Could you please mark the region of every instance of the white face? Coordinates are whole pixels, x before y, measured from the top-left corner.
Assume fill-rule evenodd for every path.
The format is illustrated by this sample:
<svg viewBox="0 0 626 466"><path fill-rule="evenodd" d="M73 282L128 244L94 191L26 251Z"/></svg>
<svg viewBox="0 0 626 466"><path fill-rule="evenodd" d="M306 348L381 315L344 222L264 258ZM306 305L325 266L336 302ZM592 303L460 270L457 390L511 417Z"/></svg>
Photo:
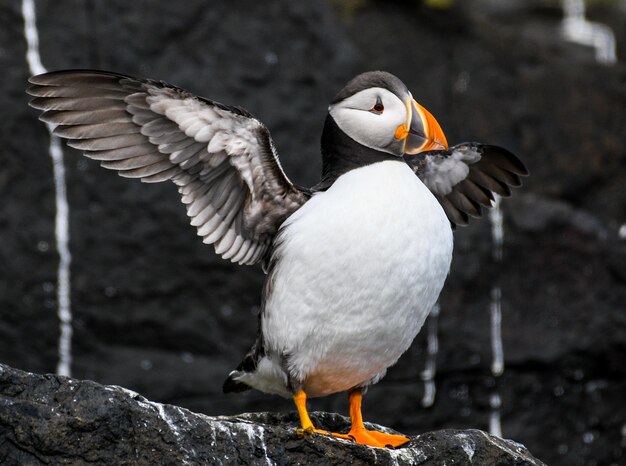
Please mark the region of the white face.
<svg viewBox="0 0 626 466"><path fill-rule="evenodd" d="M355 141L367 147L399 156L403 155L403 141L398 140L395 136L397 127L403 124L409 126L410 121L406 105L393 93L383 88L373 87L359 92L342 101L330 106L329 112L341 130Z"/></svg>

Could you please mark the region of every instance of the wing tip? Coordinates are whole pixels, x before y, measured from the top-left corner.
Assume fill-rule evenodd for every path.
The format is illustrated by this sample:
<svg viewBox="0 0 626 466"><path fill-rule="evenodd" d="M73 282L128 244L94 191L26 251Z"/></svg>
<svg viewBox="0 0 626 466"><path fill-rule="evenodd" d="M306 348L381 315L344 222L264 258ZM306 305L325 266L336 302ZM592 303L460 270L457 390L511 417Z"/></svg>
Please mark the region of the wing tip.
<svg viewBox="0 0 626 466"><path fill-rule="evenodd" d="M482 148L484 152L497 154L497 155L505 157L508 162L513 166L506 168L516 175L526 177L530 175L530 171L528 169L525 165L517 156L507 149L501 146L492 145L486 144L481 144Z"/></svg>

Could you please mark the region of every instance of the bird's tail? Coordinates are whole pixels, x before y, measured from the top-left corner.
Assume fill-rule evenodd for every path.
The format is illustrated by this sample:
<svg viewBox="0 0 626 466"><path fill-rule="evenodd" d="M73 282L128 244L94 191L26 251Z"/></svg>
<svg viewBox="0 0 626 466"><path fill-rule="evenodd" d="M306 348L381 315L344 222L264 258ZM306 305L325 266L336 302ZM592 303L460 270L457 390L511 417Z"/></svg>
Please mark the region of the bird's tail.
<svg viewBox="0 0 626 466"><path fill-rule="evenodd" d="M223 392L226 393L234 392L236 393L246 391L252 388L251 386L243 382L236 380L245 374L239 370L235 370L230 372L229 376L228 376L223 385Z"/></svg>

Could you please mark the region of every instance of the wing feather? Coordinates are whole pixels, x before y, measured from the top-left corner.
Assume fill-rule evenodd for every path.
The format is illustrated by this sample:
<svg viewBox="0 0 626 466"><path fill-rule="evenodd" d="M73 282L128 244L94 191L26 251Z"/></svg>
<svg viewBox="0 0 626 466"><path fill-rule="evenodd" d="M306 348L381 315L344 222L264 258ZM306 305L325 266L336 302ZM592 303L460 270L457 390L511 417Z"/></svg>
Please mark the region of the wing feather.
<svg viewBox="0 0 626 466"><path fill-rule="evenodd" d="M176 127L171 121L164 117L159 117L161 118L156 118L150 121L141 127L141 133L148 137L153 136L161 136L169 133L174 132L178 129Z"/></svg>
<svg viewBox="0 0 626 466"><path fill-rule="evenodd" d="M68 146L85 151L95 151L116 149L138 145L139 145L145 142L145 137L140 134L123 134L115 136L94 138L92 139L68 139Z"/></svg>
<svg viewBox="0 0 626 466"><path fill-rule="evenodd" d="M468 178L477 184L485 187L495 193L501 196L506 197L510 196L511 193L510 190L504 181L494 177L484 171L480 170L474 170L469 173Z"/></svg>
<svg viewBox="0 0 626 466"><path fill-rule="evenodd" d="M163 160L162 154L153 152L149 154L117 160L105 161L101 163L101 166L108 169L117 170L130 170L146 166Z"/></svg>
<svg viewBox="0 0 626 466"><path fill-rule="evenodd" d="M204 185L201 185L202 192L197 195L194 200L188 203L187 209L187 213L190 217L197 218L198 214L206 208L211 205L211 201L209 197L203 195L208 192L208 188ZM185 198L188 196L184 196ZM185 200L182 201L185 202Z"/></svg>
<svg viewBox="0 0 626 466"><path fill-rule="evenodd" d="M234 241L232 246L222 255L223 258L229 260L233 258L238 252L240 250L241 246L243 243L243 239L240 234L236 234L235 237L235 241Z"/></svg>
<svg viewBox="0 0 626 466"><path fill-rule="evenodd" d="M221 219L214 231L212 232L204 238L203 242L207 244L211 244L218 240L222 237L232 221L234 216L236 212L232 211L227 212L225 217L220 214L221 213L216 213L216 217Z"/></svg>
<svg viewBox="0 0 626 466"><path fill-rule="evenodd" d="M481 168L484 173L492 177L493 179L504 182L507 185L511 187L520 187L522 183L520 177L516 174L508 171L494 164L485 163Z"/></svg>
<svg viewBox="0 0 626 466"><path fill-rule="evenodd" d="M481 205L487 207L491 207L492 203L495 199L493 195L492 191L477 184L467 178L459 183L456 189L467 197L477 202Z"/></svg>
<svg viewBox="0 0 626 466"><path fill-rule="evenodd" d="M257 249L258 245L251 244L247 252L241 260L245 263L254 259L256 252L257 254Z"/></svg>
<svg viewBox="0 0 626 466"><path fill-rule="evenodd" d="M69 98L83 98L93 95L88 87L80 86L75 87L61 86L33 86L29 88L29 94L33 96L42 97ZM101 98L108 98L116 100L124 100L128 93L120 89L108 88L98 88L97 96Z"/></svg>
<svg viewBox="0 0 626 466"><path fill-rule="evenodd" d="M464 226L468 224L469 218L467 214L461 210L454 206L450 199L446 197L438 197L439 200L450 221L455 224Z"/></svg>
<svg viewBox="0 0 626 466"><path fill-rule="evenodd" d="M467 196L458 190L453 190L447 197L452 204L471 216L478 218L482 216L480 205L476 202L467 197Z"/></svg>
<svg viewBox="0 0 626 466"><path fill-rule="evenodd" d="M225 235L217 242L215 244L215 250L217 254L222 256L230 249L234 242L237 236L234 229L229 228Z"/></svg>
<svg viewBox="0 0 626 466"><path fill-rule="evenodd" d="M196 156L198 157L192 162L186 163L189 165L197 162L200 158L200 154L203 153L204 148L199 145L191 145L185 148L171 153L169 157L170 161L174 164L178 164L182 165L188 160Z"/></svg>
<svg viewBox="0 0 626 466"><path fill-rule="evenodd" d="M105 108L111 105L112 101L118 100L105 97L68 98L60 97L38 97L31 100L30 105L34 108L41 110L59 110L84 111L96 108Z"/></svg>
<svg viewBox="0 0 626 466"><path fill-rule="evenodd" d="M118 172L120 176L130 178L142 178L151 177L154 175L162 173L174 168L168 160L162 159L156 162L136 168L127 170L123 170Z"/></svg>
<svg viewBox="0 0 626 466"><path fill-rule="evenodd" d="M145 183L156 183L165 181L170 180L178 173L178 167L172 167L172 168L155 173L151 175L141 177L141 181ZM119 175L124 176L121 171Z"/></svg>
<svg viewBox="0 0 626 466"><path fill-rule="evenodd" d="M55 131L58 136L69 139L87 139L109 137L125 134L136 134L140 132L140 128L131 122L108 122L104 123L71 125L61 125L57 126Z"/></svg>
<svg viewBox="0 0 626 466"><path fill-rule="evenodd" d="M250 240L245 240L236 255L231 258L231 261L234 262L238 263L243 262L244 257L247 255L251 243Z"/></svg>
<svg viewBox="0 0 626 466"><path fill-rule="evenodd" d="M98 160L104 168L115 170L123 177L138 178L145 182L173 181L177 186L191 222L205 243L214 244L216 252L226 259L243 264L257 263L266 256L274 236L285 219L307 201L310 194L294 186L282 171L268 129L241 108L228 106L199 97L166 83L141 79L100 71L78 70L47 73L32 77L27 92L34 97L30 104L43 112L39 118L56 126L55 133L68 140L68 145L82 150L87 157Z"/></svg>
<svg viewBox="0 0 626 466"><path fill-rule="evenodd" d="M452 223L458 225L467 225L470 217L482 217L482 206L493 207L494 193L505 197L511 194L511 187L521 187L521 177L529 175L526 167L515 155L500 147L475 143L465 143L452 147L446 151L430 151L404 157L406 161L429 189L434 193Z"/></svg>
<svg viewBox="0 0 626 466"><path fill-rule="evenodd" d="M105 161L108 160L122 160L128 158L149 154L155 152L155 147L146 141L145 143L132 146L115 149L94 151L83 151L84 155L92 159Z"/></svg>
<svg viewBox="0 0 626 466"><path fill-rule="evenodd" d="M112 106L90 111L62 111L48 110L39 117L44 122L56 125L63 124L67 125L80 124L78 125L99 123L103 121L113 123L128 122L128 114L124 109L117 106Z"/></svg>

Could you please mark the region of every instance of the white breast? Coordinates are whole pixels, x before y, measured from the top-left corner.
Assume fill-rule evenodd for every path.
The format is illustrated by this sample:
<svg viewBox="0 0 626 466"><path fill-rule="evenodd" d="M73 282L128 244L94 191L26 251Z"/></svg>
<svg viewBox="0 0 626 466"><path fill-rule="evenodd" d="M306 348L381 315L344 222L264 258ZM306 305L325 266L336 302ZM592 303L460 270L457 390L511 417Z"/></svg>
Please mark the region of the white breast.
<svg viewBox="0 0 626 466"><path fill-rule="evenodd" d="M265 346L269 353L286 355L289 373L303 384L309 396L320 396L354 387L380 375L407 350L437 299L449 269L452 252L452 234L448 219L433 195L403 162L387 161L353 170L340 177L327 191L317 194L287 220L277 253L280 261L273 277L273 288L267 299L263 323Z"/></svg>

